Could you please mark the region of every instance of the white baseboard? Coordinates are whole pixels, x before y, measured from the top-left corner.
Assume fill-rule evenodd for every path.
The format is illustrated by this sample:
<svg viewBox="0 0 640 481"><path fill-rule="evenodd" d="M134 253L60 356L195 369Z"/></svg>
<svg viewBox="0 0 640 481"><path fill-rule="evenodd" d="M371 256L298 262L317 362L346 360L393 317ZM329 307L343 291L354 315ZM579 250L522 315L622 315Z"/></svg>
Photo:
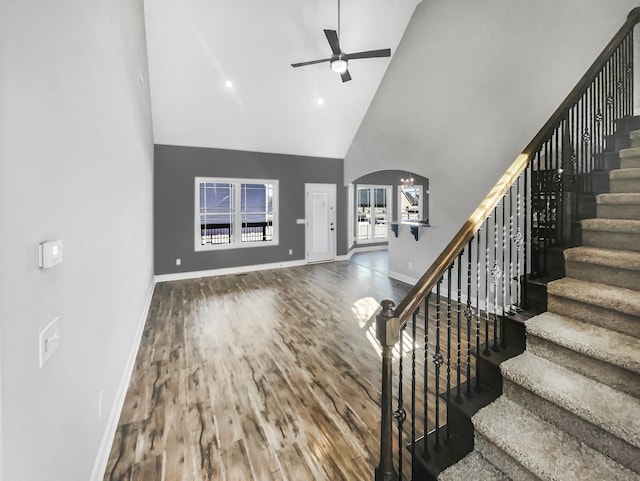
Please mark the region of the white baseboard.
<svg viewBox="0 0 640 481"><path fill-rule="evenodd" d="M377 245L375 246L359 246L354 247L345 255L340 255L335 257L335 261L345 261L350 259L355 253L366 252L378 251L383 250L388 250L388 245Z"/></svg>
<svg viewBox="0 0 640 481"><path fill-rule="evenodd" d="M264 270L283 268L289 267L302 266L307 264L306 260L297 260L291 261L264 264L241 266L236 267L215 269L168 274L156 275L155 280L156 283L179 280L192 279L196 278L235 274Z"/></svg>
<svg viewBox="0 0 640 481"><path fill-rule="evenodd" d="M410 285L412 286L416 284L417 283L419 279L417 278L413 278L404 274L389 270L388 273L388 277L392 278Z"/></svg>
<svg viewBox="0 0 640 481"><path fill-rule="evenodd" d="M102 481L105 473L110 453L117 429L119 420L132 374L149 310L156 282L152 282L148 292L142 313L138 321L138 325L125 367L116 394L102 438L94 464L90 479L92 481Z"/></svg>

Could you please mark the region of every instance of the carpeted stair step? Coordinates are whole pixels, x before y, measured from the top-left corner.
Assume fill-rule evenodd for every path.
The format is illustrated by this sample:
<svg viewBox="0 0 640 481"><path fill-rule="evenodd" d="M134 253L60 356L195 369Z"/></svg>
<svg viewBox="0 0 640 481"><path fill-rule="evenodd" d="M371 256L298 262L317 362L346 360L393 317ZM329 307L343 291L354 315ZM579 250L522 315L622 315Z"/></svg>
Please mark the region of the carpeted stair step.
<svg viewBox="0 0 640 481"><path fill-rule="evenodd" d="M547 312L526 321L527 337L527 352L567 367L590 378L604 383L618 390L640 398L640 339L556 314Z"/></svg>
<svg viewBox="0 0 640 481"><path fill-rule="evenodd" d="M630 144L630 137L628 132L618 132L611 135L605 136L606 151L616 152L622 149L629 148Z"/></svg>
<svg viewBox="0 0 640 481"><path fill-rule="evenodd" d="M527 352L505 362L500 366L504 377L504 395L512 401L516 402L536 415L637 473L640 473L640 420L637 415L640 410L640 400L550 361Z"/></svg>
<svg viewBox="0 0 640 481"><path fill-rule="evenodd" d="M640 130L634 130L629 133L630 141L630 147L640 147Z"/></svg>
<svg viewBox="0 0 640 481"><path fill-rule="evenodd" d="M550 423L543 420L515 402L501 396L498 400L480 411L473 418L476 435L475 449L484 458L513 480L524 481L535 480L558 481L596 480L638 481L639 475L626 468L607 456L582 443ZM473 477L461 479L481 480Z"/></svg>
<svg viewBox="0 0 640 481"><path fill-rule="evenodd" d="M604 193L597 196L596 207L597 217L611 219L625 219L640 220L640 193Z"/></svg>
<svg viewBox="0 0 640 481"><path fill-rule="evenodd" d="M552 282L547 285L548 299L548 311L576 319L636 337L640 339L640 291L626 289L569 278L564 278Z"/></svg>
<svg viewBox="0 0 640 481"><path fill-rule="evenodd" d="M474 451L457 463L450 467L438 476L438 481L453 481L470 480L493 481L509 481L509 478L492 465L478 453Z"/></svg>
<svg viewBox="0 0 640 481"><path fill-rule="evenodd" d="M624 169L617 169L609 171L609 184L610 192L615 193L640 193L640 168L628 168Z"/></svg>
<svg viewBox="0 0 640 481"><path fill-rule="evenodd" d="M633 147L619 150L620 160L620 169L633 168L640 168L640 147Z"/></svg>
<svg viewBox="0 0 640 481"><path fill-rule="evenodd" d="M600 283L635 290L640 290L640 252L613 250L590 247L577 247L564 250L566 277L587 281L596 280Z"/></svg>
<svg viewBox="0 0 640 481"><path fill-rule="evenodd" d="M585 219L581 221L582 245L608 249L634 251L640 252L640 221L636 220L602 219Z"/></svg>

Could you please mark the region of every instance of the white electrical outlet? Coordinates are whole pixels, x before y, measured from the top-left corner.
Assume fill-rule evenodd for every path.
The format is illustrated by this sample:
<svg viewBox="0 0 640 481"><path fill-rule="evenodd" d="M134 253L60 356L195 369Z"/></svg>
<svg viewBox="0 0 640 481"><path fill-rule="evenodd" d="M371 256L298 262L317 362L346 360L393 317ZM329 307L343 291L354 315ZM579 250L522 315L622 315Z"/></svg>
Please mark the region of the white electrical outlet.
<svg viewBox="0 0 640 481"><path fill-rule="evenodd" d="M41 369L51 356L57 349L60 342L59 317L56 317L51 323L40 332L39 337L39 366Z"/></svg>
<svg viewBox="0 0 640 481"><path fill-rule="evenodd" d="M176 266L180 266L181 264L181 260L180 258L176 258L176 261L175 259Z"/></svg>
<svg viewBox="0 0 640 481"><path fill-rule="evenodd" d="M289 249L289 255L292 255L293 254L293 250L291 249Z"/></svg>

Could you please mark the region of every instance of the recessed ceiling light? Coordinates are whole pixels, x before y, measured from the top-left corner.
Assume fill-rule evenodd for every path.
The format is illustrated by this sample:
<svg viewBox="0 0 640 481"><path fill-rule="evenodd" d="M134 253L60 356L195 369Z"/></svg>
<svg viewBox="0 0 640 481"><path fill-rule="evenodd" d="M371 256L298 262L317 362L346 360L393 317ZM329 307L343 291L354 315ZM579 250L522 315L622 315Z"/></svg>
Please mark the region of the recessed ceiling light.
<svg viewBox="0 0 640 481"><path fill-rule="evenodd" d="M233 86L232 82L229 80L228 80L225 82L225 86L228 88L232 88Z"/></svg>
<svg viewBox="0 0 640 481"><path fill-rule="evenodd" d="M320 98L317 99L317 104L319 105L323 105L324 103L324 99Z"/></svg>

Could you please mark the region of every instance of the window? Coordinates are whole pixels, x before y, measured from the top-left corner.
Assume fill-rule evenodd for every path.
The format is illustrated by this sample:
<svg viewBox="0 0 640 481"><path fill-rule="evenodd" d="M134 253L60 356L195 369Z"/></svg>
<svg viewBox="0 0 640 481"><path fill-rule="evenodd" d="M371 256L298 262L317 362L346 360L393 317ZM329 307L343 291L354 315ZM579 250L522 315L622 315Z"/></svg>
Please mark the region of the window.
<svg viewBox="0 0 640 481"><path fill-rule="evenodd" d="M383 242L387 240L389 216L391 209L391 186L373 186L357 185L357 208L356 212L357 230L357 242L361 243L368 242Z"/></svg>
<svg viewBox="0 0 640 481"><path fill-rule="evenodd" d="M398 187L399 197L399 216L400 222L419 222L423 221L423 203L422 186L416 185L411 187L401 186Z"/></svg>
<svg viewBox="0 0 640 481"><path fill-rule="evenodd" d="M204 250L271 245L278 244L277 214L278 180L269 180L213 178L196 177L195 182L195 250Z"/></svg>

